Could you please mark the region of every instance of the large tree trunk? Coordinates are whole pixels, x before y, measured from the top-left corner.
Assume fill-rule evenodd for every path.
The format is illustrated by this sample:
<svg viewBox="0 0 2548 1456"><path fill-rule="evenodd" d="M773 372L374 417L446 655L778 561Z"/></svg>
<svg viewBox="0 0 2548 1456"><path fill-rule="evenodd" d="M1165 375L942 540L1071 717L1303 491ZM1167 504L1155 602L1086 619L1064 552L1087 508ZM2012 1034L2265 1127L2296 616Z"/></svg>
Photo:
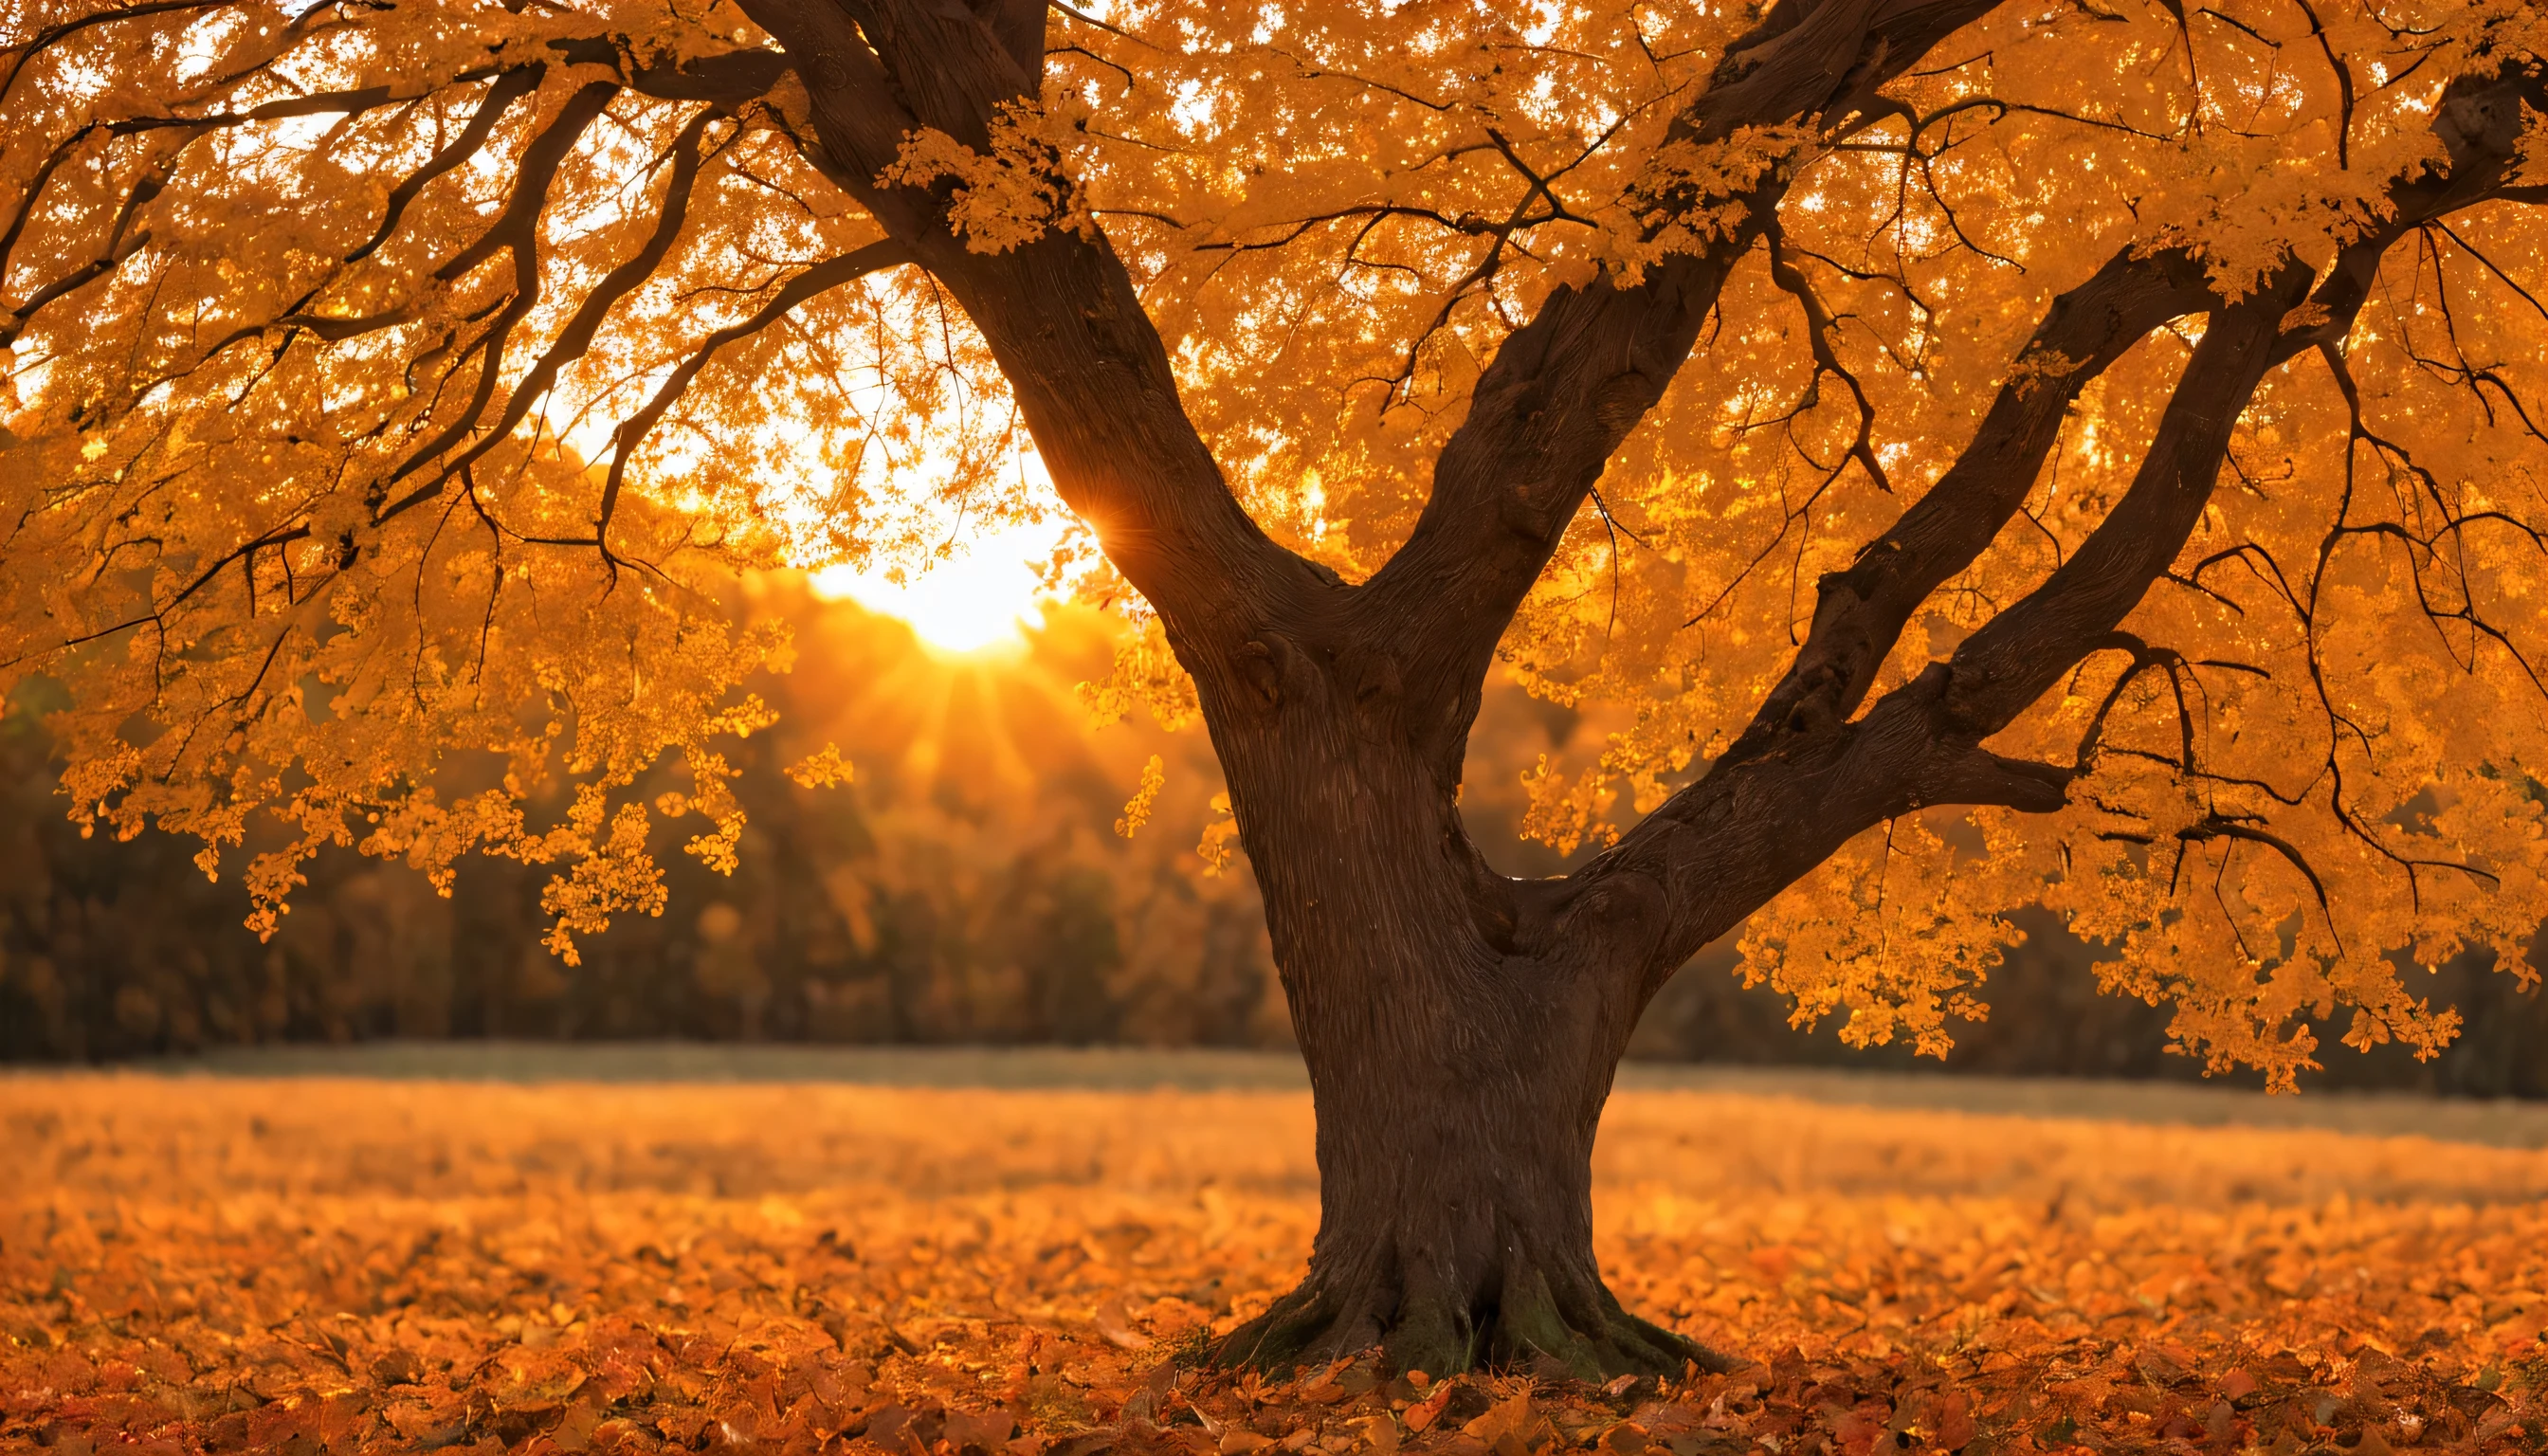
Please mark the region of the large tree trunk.
<svg viewBox="0 0 2548 1456"><path fill-rule="evenodd" d="M1222 1359L1278 1369L1384 1345L1394 1367L1442 1374L1489 1362L1554 1367L1582 1377L1677 1371L1707 1352L1623 1311L1601 1282L1592 1248L1591 1156L1598 1118L1643 995L1534 945L1529 887L1492 873L1460 828L1456 807L1456 744L1423 752L1392 721L1395 693L1333 713L1300 702L1300 676L1288 675L1286 711L1237 727L1216 723L1315 1098L1322 1218L1304 1284L1223 1343Z"/></svg>
<svg viewBox="0 0 2548 1456"><path fill-rule="evenodd" d="M1394 1368L1453 1373L1480 1364L1520 1364L1591 1379L1623 1373L1675 1373L1705 1352L1623 1310L1601 1281L1592 1253L1590 1155L1612 1062L1542 1035L1522 1010L1537 1000L1465 975L1419 975L1302 1036L1317 1104L1321 1220L1305 1282L1224 1344L1224 1359L1278 1368L1383 1345ZM1418 1004L1418 987L1436 996L1429 1008Z"/></svg>

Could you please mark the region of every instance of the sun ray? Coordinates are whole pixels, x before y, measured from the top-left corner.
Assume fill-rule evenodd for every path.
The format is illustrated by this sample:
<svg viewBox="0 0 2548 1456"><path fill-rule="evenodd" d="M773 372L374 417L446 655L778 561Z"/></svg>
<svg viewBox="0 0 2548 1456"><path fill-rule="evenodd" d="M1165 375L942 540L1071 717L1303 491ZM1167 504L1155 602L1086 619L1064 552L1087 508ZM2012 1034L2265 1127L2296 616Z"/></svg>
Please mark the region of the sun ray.
<svg viewBox="0 0 2548 1456"><path fill-rule="evenodd" d="M1049 520L1010 522L955 542L946 558L898 573L838 565L813 574L813 590L825 599L852 598L871 611L905 620L925 642L945 653L963 654L1018 645L1020 622L1035 612L1042 597L1038 563L1049 560L1065 533L1066 523Z"/></svg>

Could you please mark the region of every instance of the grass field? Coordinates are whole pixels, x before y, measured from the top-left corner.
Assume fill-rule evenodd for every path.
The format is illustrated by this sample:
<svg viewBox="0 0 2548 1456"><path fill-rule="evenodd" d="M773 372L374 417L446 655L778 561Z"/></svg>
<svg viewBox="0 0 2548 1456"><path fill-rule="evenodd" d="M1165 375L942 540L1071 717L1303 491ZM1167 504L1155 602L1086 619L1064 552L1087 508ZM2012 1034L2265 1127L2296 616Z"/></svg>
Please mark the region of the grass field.
<svg viewBox="0 0 2548 1456"><path fill-rule="evenodd" d="M373 1051L372 1064L314 1056L194 1074L0 1075L0 1447L393 1450L919 1449L1348 1449L1560 1445L1888 1456L1911 1447L2033 1450L2538 1449L2529 1387L2548 1383L2548 1169L2536 1110L2168 1093L2042 1084L1930 1089L1962 1107L1904 1106L1926 1079L1735 1078L1674 1089L1645 1071L1623 1078L1595 1161L1603 1267L1628 1305L1755 1364L1747 1371L1608 1395L1510 1378L1414 1386L1360 1365L1260 1386L1163 1364L1297 1279L1317 1218L1310 1105L1274 1061L960 1053L781 1069L797 1080L619 1057L475 1066ZM2419 1126L2449 1138L2345 1131ZM1974 1109L2098 1111L2097 1119Z"/></svg>

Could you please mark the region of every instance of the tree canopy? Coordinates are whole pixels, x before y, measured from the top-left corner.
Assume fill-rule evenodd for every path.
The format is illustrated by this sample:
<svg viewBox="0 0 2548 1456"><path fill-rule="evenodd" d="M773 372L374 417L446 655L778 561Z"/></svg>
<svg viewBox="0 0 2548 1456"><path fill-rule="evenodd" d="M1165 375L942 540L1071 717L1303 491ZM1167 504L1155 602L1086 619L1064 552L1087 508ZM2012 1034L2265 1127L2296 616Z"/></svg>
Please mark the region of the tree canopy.
<svg viewBox="0 0 2548 1456"><path fill-rule="evenodd" d="M208 871L270 815L287 827L245 869L267 927L313 849L349 842L440 876L477 850L554 865L555 943L662 902L652 816L698 815L690 854L728 864L742 825L721 741L768 721L734 685L790 647L735 604L741 573L845 560L923 565L972 523L1063 510L1083 523L1052 575L1141 626L1097 701L1191 716L1201 657L1252 682L1237 599L1321 583L1406 621L1412 649L1367 691L1473 710L1487 653L1540 696L1630 714L1594 762L1543 762L1528 777L1533 835L1643 864L1709 771L1942 722L1972 742L1897 784L1748 923L1746 967L1861 1039L1941 1046L2030 902L2125 948L2112 986L2172 1003L2188 1050L2289 1081L2320 1049L2300 1020L2351 1010L2350 1042L2438 1046L2454 1028L2412 972L2481 946L2518 974L2547 908L2539 803L2548 748L2547 18L2525 0L1852 0L1263 4L853 0L219 3L0 0L0 682L49 682L73 813L117 835L153 823L203 838ZM687 761L692 789L643 801L630 786L668 753ZM564 780L573 808L544 826L522 806Z"/></svg>

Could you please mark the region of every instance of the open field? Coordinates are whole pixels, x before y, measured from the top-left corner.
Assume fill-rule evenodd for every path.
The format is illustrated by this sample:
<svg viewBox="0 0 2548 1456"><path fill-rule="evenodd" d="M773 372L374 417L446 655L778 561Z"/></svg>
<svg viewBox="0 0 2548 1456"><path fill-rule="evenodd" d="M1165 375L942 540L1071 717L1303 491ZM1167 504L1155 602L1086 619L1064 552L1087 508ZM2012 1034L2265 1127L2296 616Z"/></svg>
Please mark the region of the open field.
<svg viewBox="0 0 2548 1456"><path fill-rule="evenodd" d="M1514 1378L1415 1387L1354 1366L1270 1385L1209 1377L1164 1361L1262 1306L1299 1274L1317 1215L1308 1098L1263 1069L1104 1079L1086 1058L1013 1063L1008 1081L910 1053L899 1077L797 1067L798 1081L651 1081L576 1063L348 1078L274 1063L216 1076L16 1074L0 1084L0 1449L484 1450L830 1449L983 1450L1434 1448L1508 1455L1550 1446L1894 1456L1909 1449L2268 1452L2542 1448L2530 1392L2548 1384L2548 1164L2527 1109L2423 1106L2455 1139L2259 1124L2235 1102L2146 1105L2091 1087L1964 1087L1966 1107L2071 1097L2126 1122L1908 1106L1916 1087L1760 1078L1670 1090L1639 1072L1612 1104L1596 1164L1603 1266L1627 1304L1754 1364L1732 1374L1609 1394ZM2417 1103L2351 1103L2353 1126L2413 1127Z"/></svg>
<svg viewBox="0 0 2548 1456"><path fill-rule="evenodd" d="M159 1065L167 1071L235 1076L340 1076L506 1082L828 1082L900 1087L1125 1090L1307 1090L1307 1072L1294 1052L1217 1049L783 1046L717 1043L441 1041L240 1047ZM1848 1105L2182 1125L2320 1128L2375 1136L2405 1135L2516 1147L2548 1147L2548 1102L2450 1100L2399 1093L2318 1091L2302 1097L2273 1097L2213 1084L1983 1076L1631 1061L1619 1068L1618 1086L1631 1090L1722 1092Z"/></svg>

